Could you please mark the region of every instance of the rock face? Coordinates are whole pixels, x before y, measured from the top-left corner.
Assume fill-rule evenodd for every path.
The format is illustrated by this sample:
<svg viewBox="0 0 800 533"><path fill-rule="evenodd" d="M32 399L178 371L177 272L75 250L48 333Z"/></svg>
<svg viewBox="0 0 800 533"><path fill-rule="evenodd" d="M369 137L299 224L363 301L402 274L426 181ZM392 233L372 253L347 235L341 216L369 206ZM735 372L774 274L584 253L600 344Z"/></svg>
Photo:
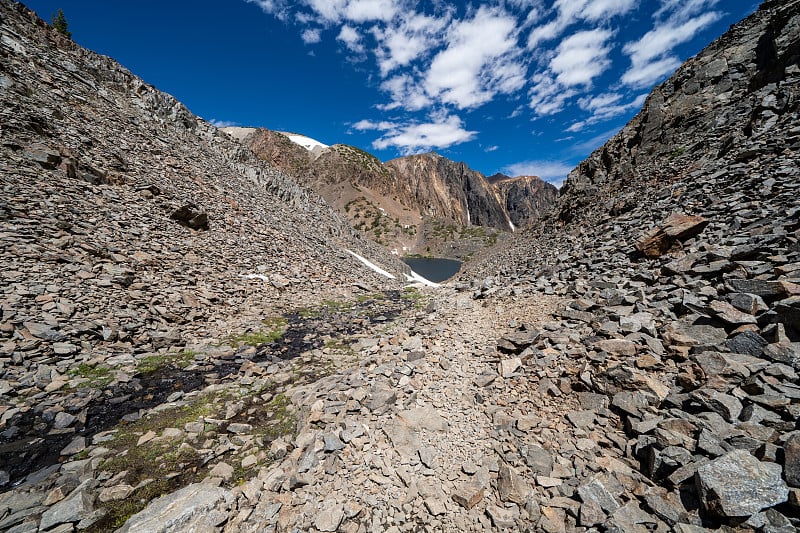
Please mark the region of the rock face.
<svg viewBox="0 0 800 533"><path fill-rule="evenodd" d="M495 190L511 221L516 227L521 228L535 220L546 213L556 201L558 194L558 189L552 185L535 176L527 176L511 177L501 174L495 174L487 179Z"/></svg>

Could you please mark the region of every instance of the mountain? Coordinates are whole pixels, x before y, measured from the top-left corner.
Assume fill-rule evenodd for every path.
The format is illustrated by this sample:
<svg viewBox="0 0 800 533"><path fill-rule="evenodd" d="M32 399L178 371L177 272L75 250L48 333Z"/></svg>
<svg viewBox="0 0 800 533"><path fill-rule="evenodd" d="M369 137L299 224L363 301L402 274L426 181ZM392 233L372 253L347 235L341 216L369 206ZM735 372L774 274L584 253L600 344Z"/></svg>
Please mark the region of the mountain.
<svg viewBox="0 0 800 533"><path fill-rule="evenodd" d="M528 176L510 177L499 173L487 178L489 182L495 190L511 221L517 227L522 227L543 215L556 201L559 189L536 176Z"/></svg>
<svg viewBox="0 0 800 533"><path fill-rule="evenodd" d="M337 144L327 147L316 141L293 142L286 134L263 129L247 128L222 128L225 132L238 139L259 157L316 191L347 217L352 225L377 242L398 253L429 253L454 257L463 257L495 241L497 234L512 230L515 225L524 225L555 199L555 188L533 179L507 180L501 185L491 186L483 175L460 163L456 163L435 153L397 158L384 164L370 154L352 146Z"/></svg>
<svg viewBox="0 0 800 533"><path fill-rule="evenodd" d="M322 198L235 140L206 122L109 59L81 48L18 4L0 0L0 501L0 531L206 531L223 533L269 531L787 531L800 530L800 151L800 0L768 1L654 90L638 117L572 172L551 210L467 262L459 278L439 287L403 287L403 264L357 232ZM402 197L431 199L424 208L451 217L424 221L423 229L442 241L464 230L456 224L479 213L491 224L503 212L497 185L537 187L536 179L483 178L462 165L428 153L385 166L358 149L272 134L261 136L280 164L349 194ZM456 199L449 211L439 198Z"/></svg>

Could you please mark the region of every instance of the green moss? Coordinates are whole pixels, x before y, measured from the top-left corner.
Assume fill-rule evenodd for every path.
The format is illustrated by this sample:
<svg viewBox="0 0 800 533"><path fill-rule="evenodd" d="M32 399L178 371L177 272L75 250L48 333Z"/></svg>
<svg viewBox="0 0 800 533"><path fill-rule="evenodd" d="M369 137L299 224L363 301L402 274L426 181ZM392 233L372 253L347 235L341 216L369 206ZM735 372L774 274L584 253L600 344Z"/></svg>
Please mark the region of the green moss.
<svg viewBox="0 0 800 533"><path fill-rule="evenodd" d="M77 388L103 388L107 386L112 382L114 378L112 374L111 368L101 365L90 365L87 363L81 363L78 367L68 371L69 376L83 378L87 380L77 385Z"/></svg>
<svg viewBox="0 0 800 533"><path fill-rule="evenodd" d="M177 353L157 354L144 357L137 362L136 371L141 374L150 374L168 367L186 368L195 360L195 356L199 353L189 350L185 350Z"/></svg>
<svg viewBox="0 0 800 533"><path fill-rule="evenodd" d="M427 300L426 296L419 291L413 287L406 287L401 295L402 298L409 301L413 303L414 307L417 309L421 309L424 305Z"/></svg>
<svg viewBox="0 0 800 533"><path fill-rule="evenodd" d="M287 323L283 317L277 317L263 320L263 322L267 329L244 333L237 335L232 335L226 338L226 342L236 347L244 345L249 346L257 346L274 342L281 338L284 334Z"/></svg>
<svg viewBox="0 0 800 533"><path fill-rule="evenodd" d="M321 303L321 307L325 308L333 312L342 311L346 311L352 308L352 304L335 300L323 300Z"/></svg>

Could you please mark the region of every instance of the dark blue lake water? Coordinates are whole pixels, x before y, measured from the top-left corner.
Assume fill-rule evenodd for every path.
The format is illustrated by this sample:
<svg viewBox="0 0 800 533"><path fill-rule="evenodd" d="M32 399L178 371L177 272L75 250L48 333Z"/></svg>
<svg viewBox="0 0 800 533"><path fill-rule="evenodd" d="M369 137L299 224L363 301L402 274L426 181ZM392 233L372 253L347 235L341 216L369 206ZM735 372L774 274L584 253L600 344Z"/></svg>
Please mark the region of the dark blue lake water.
<svg viewBox="0 0 800 533"><path fill-rule="evenodd" d="M456 260L440 258L429 258L407 257L402 259L413 271L432 282L442 282L454 276L460 269L462 262Z"/></svg>

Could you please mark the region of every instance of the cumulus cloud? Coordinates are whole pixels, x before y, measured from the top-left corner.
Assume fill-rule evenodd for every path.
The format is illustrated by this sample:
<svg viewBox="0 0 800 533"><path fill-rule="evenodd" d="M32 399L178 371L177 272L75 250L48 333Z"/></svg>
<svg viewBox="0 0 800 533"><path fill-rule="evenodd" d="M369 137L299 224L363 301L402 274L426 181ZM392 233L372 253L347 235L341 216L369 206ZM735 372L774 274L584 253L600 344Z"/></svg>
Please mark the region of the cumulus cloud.
<svg viewBox="0 0 800 533"><path fill-rule="evenodd" d="M363 120L353 124L353 128L360 131L380 131L384 134L372 143L373 147L380 150L392 147L397 148L401 153L408 154L417 153L437 148L446 148L454 145L473 140L478 132L465 130L462 119L452 114L434 118L431 122L406 124L384 121L376 122L368 120Z"/></svg>
<svg viewBox="0 0 800 533"><path fill-rule="evenodd" d="M286 20L288 16L288 7L285 0L244 0L247 2L257 5L266 13L272 15L281 20Z"/></svg>
<svg viewBox="0 0 800 533"><path fill-rule="evenodd" d="M396 25L392 25L385 28L378 27L372 28L378 45L376 51L376 56L381 75L385 77L396 68L406 66L419 58L428 54L443 38L443 31L450 19L449 13L439 17L418 14L414 14L404 18Z"/></svg>
<svg viewBox="0 0 800 533"><path fill-rule="evenodd" d="M447 36L447 47L435 56L425 77L425 89L432 98L460 109L471 108L489 101L498 93L510 93L523 87L525 83L525 70L520 62L515 29L516 19L503 11L482 6L471 19L462 21L454 25Z"/></svg>
<svg viewBox="0 0 800 533"><path fill-rule="evenodd" d="M556 55L550 63L550 68L556 75L557 82L564 86L572 86L579 85L590 86L593 79L607 69L610 64L608 57L610 50L606 43L611 36L611 32L606 30L591 30L576 33L563 40L558 46Z"/></svg>
<svg viewBox="0 0 800 533"><path fill-rule="evenodd" d="M365 52L364 46L361 41L361 37L357 30L351 26L347 25L343 25L336 39L343 42L350 51L360 54Z"/></svg>
<svg viewBox="0 0 800 533"><path fill-rule="evenodd" d="M556 0L551 11L555 13L555 18L546 23L533 28L528 37L528 48L533 49L543 43L560 37L567 28L580 21L585 21L595 23L608 21L614 17L628 13L636 7L636 0Z"/></svg>
<svg viewBox="0 0 800 533"><path fill-rule="evenodd" d="M238 122L230 121L213 119L213 118L209 120L209 123L218 128L230 127L239 126Z"/></svg>
<svg viewBox="0 0 800 533"><path fill-rule="evenodd" d="M303 31L301 35L302 40L306 44L315 44L321 42L321 30L317 28L311 28Z"/></svg>
<svg viewBox="0 0 800 533"><path fill-rule="evenodd" d="M692 39L698 32L719 20L723 14L716 11L702 12L716 5L717 0L690 0L686 3L675 0L662 0L662 6L654 15L655 27L638 40L627 43L623 48L624 53L629 56L631 64L620 80L625 84L634 88L642 88L651 86L673 72L683 62L673 52L674 48Z"/></svg>
<svg viewBox="0 0 800 533"><path fill-rule="evenodd" d="M632 110L640 109L646 99L647 94L640 94L630 101L624 102L624 94L616 92L602 93L595 96L581 98L578 102L580 108L591 113L589 117L573 124L564 131L570 132L580 132L590 125L609 120L624 114Z"/></svg>
<svg viewBox="0 0 800 533"><path fill-rule="evenodd" d="M405 0L243 0L297 28L304 44L329 44L357 58L379 96L375 102L369 102L377 119L391 116L391 120L360 121L350 126L356 131L374 131L380 135L373 145L376 149L395 148L406 153L449 146L475 139L477 132L467 130L457 112L474 110L504 99L508 109L491 108L491 115L514 119L526 114L537 121L564 111L576 112L565 131L579 133L594 125L620 117L640 107L645 98L642 92L677 68L682 63L675 50L722 17L715 9L721 0L654 0L646 3L633 0L489 0L485 2L463 3L435 1L422 3ZM611 86L597 90L613 66L616 70Z"/></svg>
<svg viewBox="0 0 800 533"><path fill-rule="evenodd" d="M508 165L502 169L502 173L512 176L537 176L546 181L560 187L569 173L575 166L575 165L561 161L547 160L528 160Z"/></svg>
<svg viewBox="0 0 800 533"><path fill-rule="evenodd" d="M605 71L611 63L608 58L611 48L606 44L613 34L607 30L589 30L576 33L562 40L556 50L555 56L551 59L547 71L535 74L532 79L533 83L530 93L530 106L538 116L552 115L562 110L568 101L580 93L578 89L585 91L591 88L594 79Z"/></svg>

